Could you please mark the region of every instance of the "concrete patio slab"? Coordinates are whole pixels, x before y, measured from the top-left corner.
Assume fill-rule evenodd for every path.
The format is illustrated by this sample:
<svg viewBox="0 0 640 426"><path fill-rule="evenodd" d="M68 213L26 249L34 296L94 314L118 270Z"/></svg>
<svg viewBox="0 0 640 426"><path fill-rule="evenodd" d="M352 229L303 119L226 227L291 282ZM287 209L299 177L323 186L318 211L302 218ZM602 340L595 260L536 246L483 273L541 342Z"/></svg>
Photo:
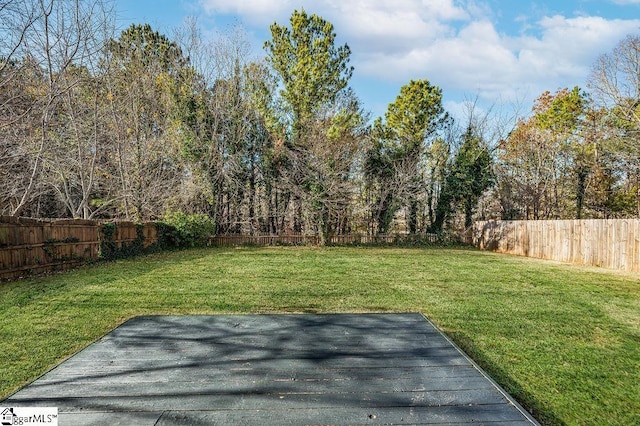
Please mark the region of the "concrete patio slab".
<svg viewBox="0 0 640 426"><path fill-rule="evenodd" d="M320 424L538 424L535 420L483 372L425 317L418 313L403 314L312 314L182 316L144 316L131 319L2 402L3 407L59 407L59 425L107 425Z"/></svg>

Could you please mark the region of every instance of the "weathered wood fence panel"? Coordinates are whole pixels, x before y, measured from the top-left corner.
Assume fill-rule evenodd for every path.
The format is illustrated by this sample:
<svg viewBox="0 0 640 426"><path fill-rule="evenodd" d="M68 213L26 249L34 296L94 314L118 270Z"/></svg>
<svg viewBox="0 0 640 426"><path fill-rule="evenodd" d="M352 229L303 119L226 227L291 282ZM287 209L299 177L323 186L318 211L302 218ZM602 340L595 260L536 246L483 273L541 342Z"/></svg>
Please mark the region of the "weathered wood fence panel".
<svg viewBox="0 0 640 426"><path fill-rule="evenodd" d="M497 221L475 222L473 234L474 244L483 249L518 255L628 271L640 272L640 219L613 219L609 220Z"/></svg>
<svg viewBox="0 0 640 426"><path fill-rule="evenodd" d="M317 236L309 235L299 235L295 234L287 235L255 235L257 236L229 234L227 235L216 235L211 241L213 245L221 247L230 247L242 245L255 245L260 246L283 245L314 245L319 243L319 240Z"/></svg>
<svg viewBox="0 0 640 426"><path fill-rule="evenodd" d="M156 243L157 241L157 228L153 223L137 224L133 222L117 222L114 235L111 241L115 242L120 249L125 244L130 244L138 240L138 228L142 226L141 230L143 239L143 247L146 248Z"/></svg>
<svg viewBox="0 0 640 426"><path fill-rule="evenodd" d="M98 228L93 221L69 220L46 221L25 218L5 217L0 217L0 279L10 278L57 269L65 269L87 260L97 258L99 249Z"/></svg>
<svg viewBox="0 0 640 426"><path fill-rule="evenodd" d="M214 237L211 242L214 245L222 247L229 247L243 245L269 246L278 245L318 245L321 239L315 235L301 235L297 234L277 235L260 235L254 236L229 234L231 235L219 235ZM404 243L412 241L421 241L432 243L438 242L438 236L435 234L417 235L395 234L379 234L374 236L365 234L347 234L332 236L329 240L329 244L383 244Z"/></svg>
<svg viewBox="0 0 640 426"><path fill-rule="evenodd" d="M55 270L63 270L99 257L100 245L100 228L103 222L90 220L45 220L0 216L0 279L8 279ZM133 223L121 222L116 224L116 231L112 240L119 248L137 239L137 225ZM148 247L157 241L157 230L153 223L143 224L144 246Z"/></svg>

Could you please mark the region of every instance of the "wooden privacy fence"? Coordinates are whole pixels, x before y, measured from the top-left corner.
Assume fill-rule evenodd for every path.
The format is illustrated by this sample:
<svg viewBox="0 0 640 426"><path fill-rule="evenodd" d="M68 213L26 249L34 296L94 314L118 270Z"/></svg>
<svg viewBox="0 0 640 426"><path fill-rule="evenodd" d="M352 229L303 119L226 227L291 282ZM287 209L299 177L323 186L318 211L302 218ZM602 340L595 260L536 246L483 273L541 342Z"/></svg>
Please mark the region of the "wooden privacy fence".
<svg viewBox="0 0 640 426"><path fill-rule="evenodd" d="M628 271L640 272L640 219L614 219L610 220L564 220L524 221L495 221L475 222L473 232L474 244L481 248L511 254Z"/></svg>
<svg viewBox="0 0 640 426"><path fill-rule="evenodd" d="M102 222L90 220L45 220L0 216L0 279L10 279L46 271L66 269L99 257L102 240L100 230L103 225ZM114 231L109 240L115 248L121 248L138 240L138 225L130 222L119 222L114 225ZM156 226L152 223L143 224L141 231L145 248L157 241Z"/></svg>
<svg viewBox="0 0 640 426"><path fill-rule="evenodd" d="M243 245L272 246L275 245L317 245L321 242L318 235L302 235L298 234L278 235L258 235L254 236L244 235L231 235L219 235L214 237L211 242L214 245L222 247L229 247ZM415 241L434 243L438 242L438 236L434 234L411 235L403 234L380 234L376 235L358 234L333 235L328 242L330 244L384 244L403 243Z"/></svg>
<svg viewBox="0 0 640 426"><path fill-rule="evenodd" d="M103 243L107 242L110 243L113 251L117 252L128 246L136 245L140 237L142 240L142 248L145 249L155 244L158 240L158 230L156 226L153 222L149 222L142 224L130 222L106 222L112 230L110 235L106 235L107 233L103 223L99 223L95 226L102 227L103 231L100 235L100 241L103 251L106 247Z"/></svg>
<svg viewBox="0 0 640 426"><path fill-rule="evenodd" d="M255 235L257 236L229 234L227 235L218 235L212 238L212 245L223 247L230 247L242 245L255 245L259 246L282 245L314 245L319 243L319 237L312 235L300 235L296 234L288 235Z"/></svg>

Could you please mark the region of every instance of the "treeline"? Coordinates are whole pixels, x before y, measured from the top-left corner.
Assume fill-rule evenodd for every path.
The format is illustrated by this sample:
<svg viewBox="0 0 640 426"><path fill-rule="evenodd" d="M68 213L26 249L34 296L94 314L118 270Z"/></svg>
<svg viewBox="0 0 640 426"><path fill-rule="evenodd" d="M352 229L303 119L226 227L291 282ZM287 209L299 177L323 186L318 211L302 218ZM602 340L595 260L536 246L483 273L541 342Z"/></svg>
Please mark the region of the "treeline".
<svg viewBox="0 0 640 426"><path fill-rule="evenodd" d="M296 10L287 25L273 24L263 60L251 60L249 44L238 29L208 41L194 20L169 37L146 25L133 25L116 35L113 29L114 15L101 1L33 0L6 0L0 3L1 38L0 54L0 215L148 220L173 215L203 214L213 219L217 233L276 234L288 232L319 234L322 240L339 233L438 232L469 226L475 217L529 218L618 217L637 216L640 209L640 174L638 132L640 127L639 38L630 36L595 65L590 94L578 88L540 95L530 116L509 127L470 108L467 122L457 124L443 108L441 89L425 79L407 82L384 116L372 120L349 85L353 70L348 45L337 45L333 26L321 17Z"/></svg>

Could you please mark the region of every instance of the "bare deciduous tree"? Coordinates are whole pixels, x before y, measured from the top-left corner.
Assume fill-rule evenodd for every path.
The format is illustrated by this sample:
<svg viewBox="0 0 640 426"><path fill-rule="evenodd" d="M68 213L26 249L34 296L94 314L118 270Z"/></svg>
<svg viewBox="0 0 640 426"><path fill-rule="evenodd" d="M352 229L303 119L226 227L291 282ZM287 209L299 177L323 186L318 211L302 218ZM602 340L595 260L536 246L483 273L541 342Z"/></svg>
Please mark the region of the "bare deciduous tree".
<svg viewBox="0 0 640 426"><path fill-rule="evenodd" d="M626 165L622 172L626 177L626 185L629 191L635 192L636 215L640 216L640 35L628 35L609 53L603 54L597 61L592 71L589 86L595 97L602 107L609 109L611 126L616 128L617 132L616 155L617 159Z"/></svg>
<svg viewBox="0 0 640 426"><path fill-rule="evenodd" d="M76 79L69 79L68 69L88 66L91 60L95 60L102 46L101 42L94 37L98 25L104 25L96 12L104 3L75 0L8 0L0 4L3 26L3 37L0 65L1 114L0 127L6 127L18 122L23 131L19 133L13 132L16 139L2 141L5 146L12 145L13 155L18 155L24 166L5 189L3 196L3 210L13 215L20 215L39 197L48 191L44 174L47 164L47 157L52 148L52 124L58 125L60 108L66 95L79 83ZM18 91L10 90L10 86L17 87Z"/></svg>

